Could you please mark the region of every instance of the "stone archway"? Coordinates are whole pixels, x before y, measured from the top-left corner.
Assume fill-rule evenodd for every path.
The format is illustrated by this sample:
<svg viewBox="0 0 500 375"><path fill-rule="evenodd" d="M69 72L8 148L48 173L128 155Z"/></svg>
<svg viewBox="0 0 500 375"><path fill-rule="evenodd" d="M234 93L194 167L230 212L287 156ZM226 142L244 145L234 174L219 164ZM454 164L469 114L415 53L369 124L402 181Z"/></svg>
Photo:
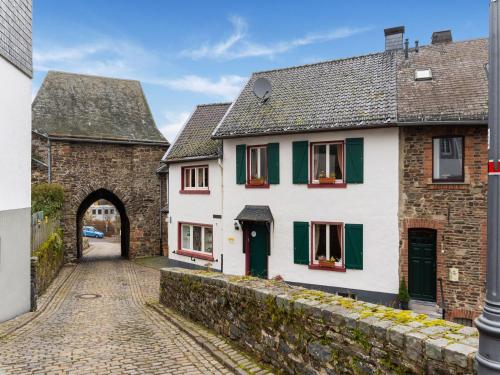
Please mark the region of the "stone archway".
<svg viewBox="0 0 500 375"><path fill-rule="evenodd" d="M121 226L121 256L125 258L129 258L130 250L129 252L130 242L130 224L124 203L120 199L119 197L109 190L101 188L92 192L83 200L78 208L76 216L76 249L77 251L76 256L78 259L82 257L83 252L82 241L83 218L87 210L91 205L93 203L100 199L104 199L112 203L120 214Z"/></svg>

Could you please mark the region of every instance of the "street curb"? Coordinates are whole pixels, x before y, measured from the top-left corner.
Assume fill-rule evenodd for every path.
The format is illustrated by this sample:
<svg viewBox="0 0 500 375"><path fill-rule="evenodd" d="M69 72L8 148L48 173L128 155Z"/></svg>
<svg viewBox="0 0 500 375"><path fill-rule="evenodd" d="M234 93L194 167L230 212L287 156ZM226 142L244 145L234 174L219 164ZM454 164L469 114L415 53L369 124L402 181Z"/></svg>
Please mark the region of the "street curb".
<svg viewBox="0 0 500 375"><path fill-rule="evenodd" d="M251 374L242 369L223 352L214 345L205 339L195 332L183 326L178 322L171 316L162 310L158 303L147 303L147 306L154 310L168 320L180 330L189 336L199 345L217 359L221 363L230 370L237 374L242 375L246 375Z"/></svg>

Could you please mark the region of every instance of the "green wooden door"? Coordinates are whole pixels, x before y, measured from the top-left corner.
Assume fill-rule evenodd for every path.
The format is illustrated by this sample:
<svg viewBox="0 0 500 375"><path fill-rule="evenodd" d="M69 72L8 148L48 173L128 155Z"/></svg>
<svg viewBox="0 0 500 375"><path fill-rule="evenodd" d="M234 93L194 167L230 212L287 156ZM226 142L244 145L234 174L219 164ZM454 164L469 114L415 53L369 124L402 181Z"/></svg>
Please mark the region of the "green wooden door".
<svg viewBox="0 0 500 375"><path fill-rule="evenodd" d="M413 229L409 231L409 261L408 265L409 269L408 286L410 295L413 299L428 301L436 301L436 231L427 229Z"/></svg>
<svg viewBox="0 0 500 375"><path fill-rule="evenodd" d="M256 223L250 225L248 233L249 237L250 257L250 275L267 279L268 275L268 267L267 263L268 249L268 231L265 224Z"/></svg>

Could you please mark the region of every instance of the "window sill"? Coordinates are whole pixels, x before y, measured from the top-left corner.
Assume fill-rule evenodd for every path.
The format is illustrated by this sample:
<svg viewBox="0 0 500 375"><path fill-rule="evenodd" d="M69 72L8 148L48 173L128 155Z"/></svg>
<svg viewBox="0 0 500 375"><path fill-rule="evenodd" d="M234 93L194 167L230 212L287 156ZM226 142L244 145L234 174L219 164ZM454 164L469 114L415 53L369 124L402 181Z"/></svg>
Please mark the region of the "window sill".
<svg viewBox="0 0 500 375"><path fill-rule="evenodd" d="M470 183L464 182L439 182L435 182L429 183L428 182L427 187L432 190L465 190L470 188Z"/></svg>
<svg viewBox="0 0 500 375"><path fill-rule="evenodd" d="M182 194L195 194L208 195L210 194L210 190L180 190L179 193Z"/></svg>
<svg viewBox="0 0 500 375"><path fill-rule="evenodd" d="M255 188L259 189L260 188L267 189L271 186L268 183L259 185L254 185L246 183L245 186L246 188L250 188L251 189Z"/></svg>
<svg viewBox="0 0 500 375"><path fill-rule="evenodd" d="M308 188L346 188L348 184L344 183L324 184L309 183L308 186Z"/></svg>
<svg viewBox="0 0 500 375"><path fill-rule="evenodd" d="M209 253L200 253L193 251L182 250L178 250L177 249L176 254L183 256L186 256L194 258L201 259L209 261L214 261L213 254Z"/></svg>
<svg viewBox="0 0 500 375"><path fill-rule="evenodd" d="M320 270L338 272L346 272L346 268L344 267L326 267L315 264L310 264L308 267L313 270Z"/></svg>

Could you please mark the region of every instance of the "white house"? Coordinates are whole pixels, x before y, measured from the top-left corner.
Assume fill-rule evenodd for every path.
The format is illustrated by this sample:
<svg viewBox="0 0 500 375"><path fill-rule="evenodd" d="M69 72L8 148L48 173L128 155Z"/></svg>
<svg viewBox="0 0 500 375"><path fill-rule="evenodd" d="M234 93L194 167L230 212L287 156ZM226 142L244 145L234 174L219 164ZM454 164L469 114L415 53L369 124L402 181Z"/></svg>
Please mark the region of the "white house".
<svg viewBox="0 0 500 375"><path fill-rule="evenodd" d="M229 107L229 103L198 105L184 126L174 143L169 149L162 160L168 167L168 211L167 215L169 256L171 260L181 262L188 266L208 266L219 270L223 264L222 253L222 178L221 141L211 140L211 134L226 112Z"/></svg>
<svg viewBox="0 0 500 375"><path fill-rule="evenodd" d="M5 0L1 3L8 8L0 18L0 172L0 323L30 309L30 227L31 197L30 182L31 168L30 164L31 146L31 94L32 61L31 34L32 5L30 0Z"/></svg>
<svg viewBox="0 0 500 375"><path fill-rule="evenodd" d="M116 209L113 205L109 204L94 204L89 208L90 212L90 215L93 220L105 221L109 221L113 222L117 220L116 219L117 215L119 215Z"/></svg>
<svg viewBox="0 0 500 375"><path fill-rule="evenodd" d="M224 255L224 273L240 275L252 275L267 278L280 277L289 282L351 295L367 300L390 303L398 292L398 258L399 133L396 123L396 54L387 52L253 74L249 81L213 134L214 138L223 141L223 200L222 239L219 247ZM273 87L265 92L262 87Z"/></svg>

